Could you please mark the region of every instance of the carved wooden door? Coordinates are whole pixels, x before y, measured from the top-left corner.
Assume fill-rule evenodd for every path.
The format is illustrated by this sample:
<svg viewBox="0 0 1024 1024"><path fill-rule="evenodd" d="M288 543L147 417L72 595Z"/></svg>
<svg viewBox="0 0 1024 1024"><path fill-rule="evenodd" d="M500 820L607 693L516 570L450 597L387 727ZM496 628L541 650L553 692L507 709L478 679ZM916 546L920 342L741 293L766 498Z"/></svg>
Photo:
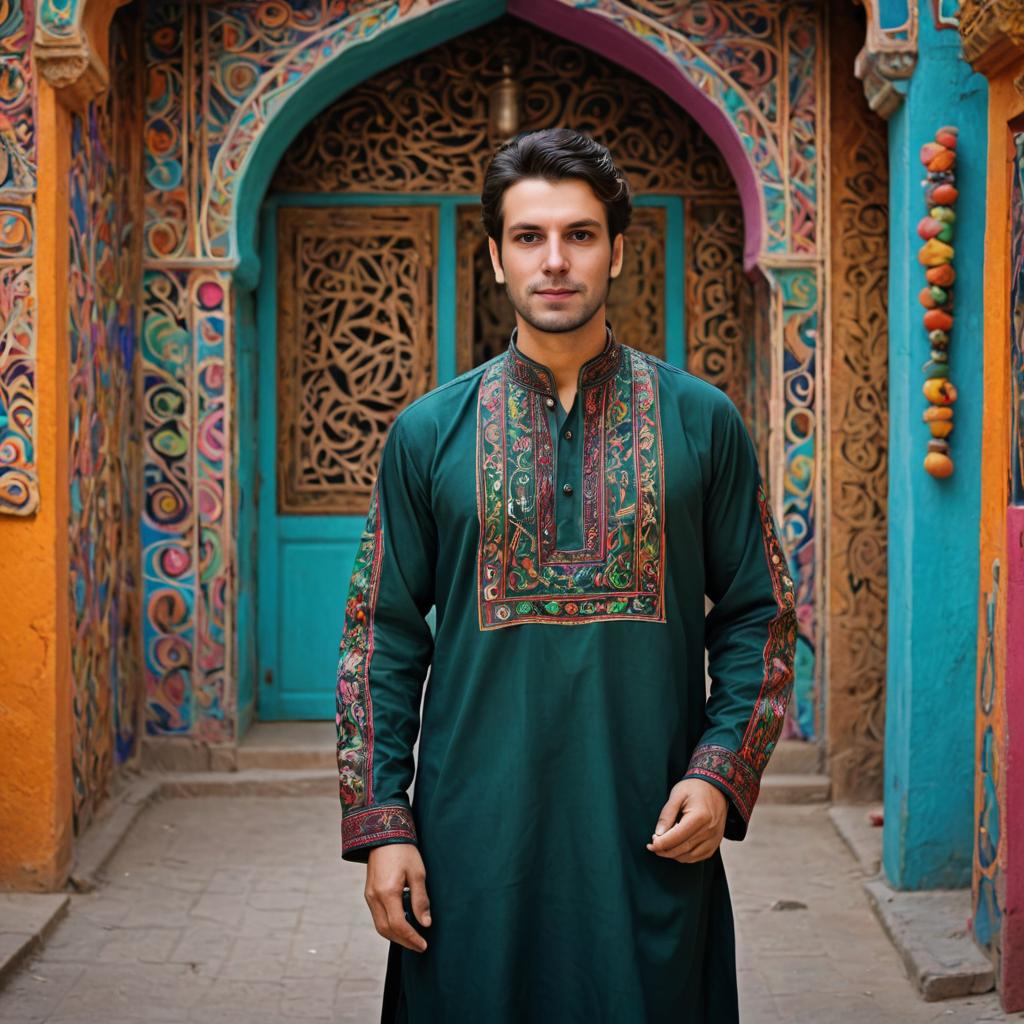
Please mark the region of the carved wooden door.
<svg viewBox="0 0 1024 1024"><path fill-rule="evenodd" d="M260 719L333 717L331 690L348 581L386 431L398 411L435 384L436 284L437 207L425 204L404 205L282 206L276 212L276 360L261 359L259 609Z"/></svg>
<svg viewBox="0 0 1024 1024"><path fill-rule="evenodd" d="M260 720L333 718L333 681L349 579L385 434L395 415L414 398L503 349L514 319L502 286L495 286L476 204L470 196L377 197L321 196L316 206L305 198L281 196L268 200L263 253L267 280L278 283L259 298L257 638ZM621 341L684 365L682 203L674 197L638 197L623 272L612 288L607 312Z"/></svg>

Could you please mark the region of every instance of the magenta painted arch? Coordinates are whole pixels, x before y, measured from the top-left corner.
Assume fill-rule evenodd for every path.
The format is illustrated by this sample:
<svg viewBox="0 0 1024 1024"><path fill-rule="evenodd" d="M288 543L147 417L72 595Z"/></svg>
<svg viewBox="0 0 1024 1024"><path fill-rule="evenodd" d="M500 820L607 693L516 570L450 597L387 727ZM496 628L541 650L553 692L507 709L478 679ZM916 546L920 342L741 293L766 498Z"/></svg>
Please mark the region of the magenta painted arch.
<svg viewBox="0 0 1024 1024"><path fill-rule="evenodd" d="M714 143L724 158L737 186L744 217L744 266L749 271L757 265L764 236L765 210L760 182L744 148L740 135L727 113L684 76L670 59L602 16L552 0L508 0L508 13L558 36L571 40L633 72L667 95L696 120Z"/></svg>

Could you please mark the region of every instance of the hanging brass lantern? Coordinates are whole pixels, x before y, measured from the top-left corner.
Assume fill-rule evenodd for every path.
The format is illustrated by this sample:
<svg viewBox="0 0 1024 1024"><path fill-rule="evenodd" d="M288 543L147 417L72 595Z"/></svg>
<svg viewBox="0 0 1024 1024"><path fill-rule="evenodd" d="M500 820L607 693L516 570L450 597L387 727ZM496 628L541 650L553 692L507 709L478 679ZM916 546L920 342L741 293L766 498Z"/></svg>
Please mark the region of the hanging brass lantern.
<svg viewBox="0 0 1024 1024"><path fill-rule="evenodd" d="M518 132L520 121L520 85L512 76L512 65L507 61L503 63L501 80L489 91L489 136L492 143L496 145L510 138Z"/></svg>

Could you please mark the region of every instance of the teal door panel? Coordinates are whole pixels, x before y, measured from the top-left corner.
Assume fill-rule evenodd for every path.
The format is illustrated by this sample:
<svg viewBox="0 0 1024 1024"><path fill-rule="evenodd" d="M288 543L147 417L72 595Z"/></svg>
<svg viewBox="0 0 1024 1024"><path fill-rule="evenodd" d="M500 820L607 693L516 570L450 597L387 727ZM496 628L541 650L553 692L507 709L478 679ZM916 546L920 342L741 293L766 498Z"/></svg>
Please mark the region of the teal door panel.
<svg viewBox="0 0 1024 1024"><path fill-rule="evenodd" d="M285 656L280 658L280 678L277 684L282 695L283 711L290 718L321 719L335 716L333 686L338 658L337 653L350 575L359 537L351 540L282 538L279 547L279 574L278 603L280 650Z"/></svg>
<svg viewBox="0 0 1024 1024"><path fill-rule="evenodd" d="M261 220L262 285L257 293L257 350L241 359L255 359L257 423L256 488L257 550L255 607L258 720L326 720L334 716L334 685L350 575L366 514L280 514L277 491L278 425L277 297L278 277L277 211L283 207L429 205L438 211L433 245L436 384L442 384L456 375L457 270L456 216L459 205L476 202L473 197L428 196L275 195L265 202ZM683 204L678 197L636 196L635 203L665 208L665 316L667 361L685 365L683 282Z"/></svg>

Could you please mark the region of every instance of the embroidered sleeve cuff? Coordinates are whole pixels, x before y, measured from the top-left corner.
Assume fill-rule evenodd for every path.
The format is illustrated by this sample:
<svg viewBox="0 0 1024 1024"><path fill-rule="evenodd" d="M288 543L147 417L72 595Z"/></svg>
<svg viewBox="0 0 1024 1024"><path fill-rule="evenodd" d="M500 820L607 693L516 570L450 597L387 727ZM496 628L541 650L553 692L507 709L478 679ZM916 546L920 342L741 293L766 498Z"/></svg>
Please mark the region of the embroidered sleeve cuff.
<svg viewBox="0 0 1024 1024"><path fill-rule="evenodd" d="M343 811L341 830L342 834L342 859L363 863L368 860L370 850L375 847L395 843L411 843L415 845L417 841L415 825L410 808L403 805L382 805Z"/></svg>
<svg viewBox="0 0 1024 1024"><path fill-rule="evenodd" d="M694 751L684 778L699 778L715 786L729 798L730 803L724 836L732 840L742 840L745 836L751 813L759 792L760 779L750 766L734 752L719 746L698 746Z"/></svg>

